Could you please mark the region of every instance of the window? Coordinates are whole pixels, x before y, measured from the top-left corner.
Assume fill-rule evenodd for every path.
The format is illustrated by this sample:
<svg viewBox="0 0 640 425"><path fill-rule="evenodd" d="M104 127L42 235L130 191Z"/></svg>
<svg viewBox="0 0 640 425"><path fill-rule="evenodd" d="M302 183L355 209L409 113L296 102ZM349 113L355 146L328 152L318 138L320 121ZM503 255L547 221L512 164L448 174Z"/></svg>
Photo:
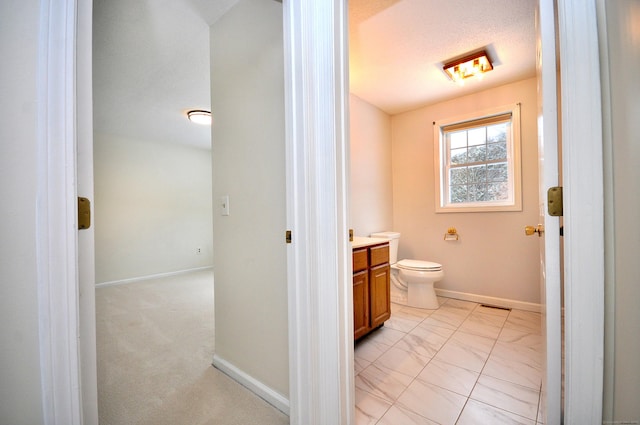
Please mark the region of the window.
<svg viewBox="0 0 640 425"><path fill-rule="evenodd" d="M434 123L435 168L436 176L436 212L521 211L520 132L520 120L519 105L509 106L481 112L476 115L441 121Z"/></svg>

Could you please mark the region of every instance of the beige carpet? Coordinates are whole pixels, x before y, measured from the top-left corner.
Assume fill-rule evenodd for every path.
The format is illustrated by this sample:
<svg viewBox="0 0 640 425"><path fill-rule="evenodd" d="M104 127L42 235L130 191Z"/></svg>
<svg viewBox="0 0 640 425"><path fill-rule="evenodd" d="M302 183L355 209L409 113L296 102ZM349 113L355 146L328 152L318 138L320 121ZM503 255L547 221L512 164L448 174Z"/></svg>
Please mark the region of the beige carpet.
<svg viewBox="0 0 640 425"><path fill-rule="evenodd" d="M277 425L289 423L288 417L210 365L214 350L213 273L209 270L121 285L98 288L96 292L98 379L98 393L100 425L195 425L199 424L240 425Z"/></svg>

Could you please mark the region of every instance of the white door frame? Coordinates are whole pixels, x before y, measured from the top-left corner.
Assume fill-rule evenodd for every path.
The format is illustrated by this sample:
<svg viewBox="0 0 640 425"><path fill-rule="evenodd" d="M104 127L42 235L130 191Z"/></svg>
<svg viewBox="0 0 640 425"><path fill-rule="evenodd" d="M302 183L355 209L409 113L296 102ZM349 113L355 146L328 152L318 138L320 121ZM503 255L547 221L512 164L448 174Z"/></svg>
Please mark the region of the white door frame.
<svg viewBox="0 0 640 425"><path fill-rule="evenodd" d="M295 235L289 252L290 304L290 399L292 424L349 423L353 421L353 379L349 279L349 245L346 241L347 224L348 150L346 0L328 2L284 0L287 104L288 172L288 221ZM602 143L596 11L594 0L558 0L562 75L573 76L562 80L562 101L566 230L565 243L566 369L565 424L596 424L602 421L603 259ZM41 3L42 21L40 64L40 101L38 251L38 293L40 305L40 337L44 415L47 424L83 424L78 335L78 288L76 222L76 80L77 6L74 0Z"/></svg>
<svg viewBox="0 0 640 425"><path fill-rule="evenodd" d="M563 169L565 272L564 280L565 332L565 371L564 424L602 424L604 334L604 244L603 147L600 70L596 5L595 0L558 0L558 13L561 80Z"/></svg>
<svg viewBox="0 0 640 425"><path fill-rule="evenodd" d="M77 260L78 256L77 237L76 120L76 75L77 7L74 0L40 2L40 20L38 86L38 153L37 248L40 357L44 424L63 424L78 425L83 424L78 309L79 300Z"/></svg>
<svg viewBox="0 0 640 425"><path fill-rule="evenodd" d="M76 52L76 153L77 195L91 200L91 216L94 217L93 138L93 88L92 78L93 36L92 32L93 16L93 1L85 0L76 0L77 7ZM83 422L89 424L98 422L96 343L95 272L95 226L91 225L88 229L77 231L78 267L78 309L80 344L79 348L81 374Z"/></svg>
<svg viewBox="0 0 640 425"><path fill-rule="evenodd" d="M287 225L293 232L293 243L288 246L290 411L290 423L300 425L349 424L354 422L354 389L353 354L351 249L348 240L348 187L349 153L347 19L346 1L284 0L284 16L287 159Z"/></svg>

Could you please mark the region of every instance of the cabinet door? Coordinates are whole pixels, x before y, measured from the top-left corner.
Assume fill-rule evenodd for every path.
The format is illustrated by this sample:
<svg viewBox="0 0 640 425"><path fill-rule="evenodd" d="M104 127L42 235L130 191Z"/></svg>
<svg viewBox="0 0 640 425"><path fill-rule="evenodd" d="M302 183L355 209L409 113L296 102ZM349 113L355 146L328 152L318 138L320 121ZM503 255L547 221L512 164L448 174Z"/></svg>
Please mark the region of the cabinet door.
<svg viewBox="0 0 640 425"><path fill-rule="evenodd" d="M390 268L389 264L385 264L370 269L370 290L371 328L375 328L390 318Z"/></svg>
<svg viewBox="0 0 640 425"><path fill-rule="evenodd" d="M370 328L369 290L369 274L368 270L364 270L353 275L353 297L354 331L354 339L357 339L369 332Z"/></svg>

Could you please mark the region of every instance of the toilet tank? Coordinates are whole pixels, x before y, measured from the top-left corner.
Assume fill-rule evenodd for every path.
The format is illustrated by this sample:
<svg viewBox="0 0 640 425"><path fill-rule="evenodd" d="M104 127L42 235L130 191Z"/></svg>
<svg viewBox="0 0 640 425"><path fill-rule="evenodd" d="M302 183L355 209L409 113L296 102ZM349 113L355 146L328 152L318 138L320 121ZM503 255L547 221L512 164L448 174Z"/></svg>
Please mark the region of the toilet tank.
<svg viewBox="0 0 640 425"><path fill-rule="evenodd" d="M399 244L400 232L386 231L384 232L378 232L370 234L370 237L375 238L384 238L389 240L389 250L390 264L395 264L397 261L398 248Z"/></svg>

